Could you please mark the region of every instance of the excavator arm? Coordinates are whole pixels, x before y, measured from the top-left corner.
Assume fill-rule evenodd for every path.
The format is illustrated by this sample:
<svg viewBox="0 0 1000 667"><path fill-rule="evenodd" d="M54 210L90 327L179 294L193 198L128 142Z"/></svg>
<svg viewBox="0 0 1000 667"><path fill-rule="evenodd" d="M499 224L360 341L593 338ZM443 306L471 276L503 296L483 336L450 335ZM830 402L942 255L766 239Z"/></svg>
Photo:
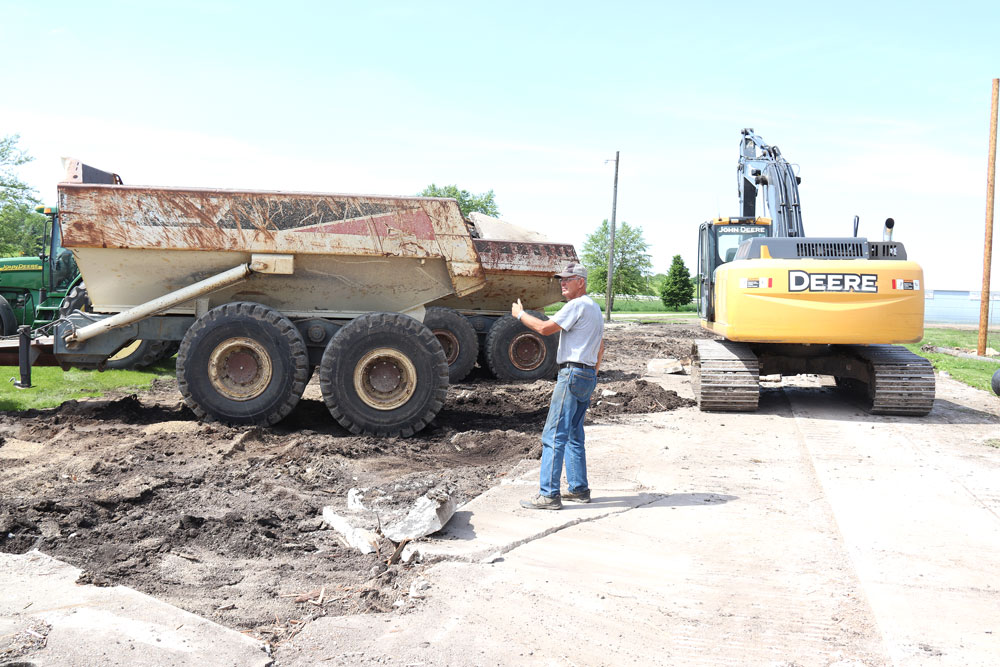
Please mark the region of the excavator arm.
<svg viewBox="0 0 1000 667"><path fill-rule="evenodd" d="M738 185L742 216L747 218L768 217L773 220L773 237L804 237L798 186L800 179L777 147L766 144L750 127L742 130L740 157L738 167ZM757 196L759 190L763 193L764 209L761 213L756 212Z"/></svg>

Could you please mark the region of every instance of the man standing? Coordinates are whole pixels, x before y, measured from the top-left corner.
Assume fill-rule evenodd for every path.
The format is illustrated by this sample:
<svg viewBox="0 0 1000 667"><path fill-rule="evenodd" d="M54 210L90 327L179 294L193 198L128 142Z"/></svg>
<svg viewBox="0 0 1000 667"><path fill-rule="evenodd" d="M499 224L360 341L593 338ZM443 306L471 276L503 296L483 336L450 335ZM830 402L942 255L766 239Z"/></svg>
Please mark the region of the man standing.
<svg viewBox="0 0 1000 667"><path fill-rule="evenodd" d="M559 371L542 437L539 495L520 503L524 508L557 510L562 508L562 499L583 503L591 502L586 470L584 417L596 384L596 374L604 354L603 321L600 307L586 295L587 268L581 264L572 263L557 275L566 305L548 320L542 320L525 312L519 299L512 305L511 314L531 330L546 336L559 332L559 341L556 360L559 365ZM560 494L560 482L564 460L568 490L566 494Z"/></svg>

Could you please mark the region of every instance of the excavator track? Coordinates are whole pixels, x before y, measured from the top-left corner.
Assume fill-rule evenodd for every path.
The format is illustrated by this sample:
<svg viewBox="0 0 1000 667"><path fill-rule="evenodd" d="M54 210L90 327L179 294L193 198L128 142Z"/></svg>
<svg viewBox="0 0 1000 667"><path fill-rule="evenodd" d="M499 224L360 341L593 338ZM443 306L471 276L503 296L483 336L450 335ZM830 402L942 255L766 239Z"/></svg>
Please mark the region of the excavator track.
<svg viewBox="0 0 1000 667"><path fill-rule="evenodd" d="M692 383L699 409L705 411L749 412L757 410L759 397L759 364L756 356L747 345L730 341L696 340L692 348Z"/></svg>
<svg viewBox="0 0 1000 667"><path fill-rule="evenodd" d="M849 353L867 364L871 381L867 386L867 410L875 414L924 416L932 410L935 394L935 378L932 365L928 360L911 352L904 347L891 345L872 345L868 346L846 346Z"/></svg>

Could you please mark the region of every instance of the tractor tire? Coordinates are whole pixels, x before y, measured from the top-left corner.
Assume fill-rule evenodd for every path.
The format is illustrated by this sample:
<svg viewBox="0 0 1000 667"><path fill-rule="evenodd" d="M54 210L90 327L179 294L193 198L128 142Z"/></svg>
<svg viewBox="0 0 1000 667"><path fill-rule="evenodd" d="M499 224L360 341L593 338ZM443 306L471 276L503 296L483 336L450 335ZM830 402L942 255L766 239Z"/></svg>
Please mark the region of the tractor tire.
<svg viewBox="0 0 1000 667"><path fill-rule="evenodd" d="M170 348L176 345L173 341L145 340L136 340L109 357L100 367L103 370L135 370L145 368L154 364L162 359ZM81 283L70 289L60 306L59 311L59 317L66 317L76 310L84 312L93 312L92 307L85 284Z"/></svg>
<svg viewBox="0 0 1000 667"><path fill-rule="evenodd" d="M4 297L0 295L0 327L2 327L2 336L10 336L17 333L18 325L13 309Z"/></svg>
<svg viewBox="0 0 1000 667"><path fill-rule="evenodd" d="M557 372L556 355L558 347L558 336L542 336L529 329L511 315L504 315L493 324L486 339L486 355L489 368L498 379L509 381L530 381L553 378ZM549 319L543 314L531 311L525 311L543 320Z"/></svg>
<svg viewBox="0 0 1000 667"><path fill-rule="evenodd" d="M360 316L341 328L333 337L325 349L319 369L320 386L325 403L335 419L352 433L386 437L408 437L424 428L443 407L448 388L448 364L442 346L429 328L409 316L396 313L375 312Z"/></svg>
<svg viewBox="0 0 1000 667"><path fill-rule="evenodd" d="M198 417L236 425L272 425L287 416L297 404L308 380L309 364L307 349L299 331L289 319L273 309L253 302L232 302L212 309L196 320L186 333L179 349L176 363L178 386L185 401Z"/></svg>
<svg viewBox="0 0 1000 667"><path fill-rule="evenodd" d="M441 344L449 366L449 383L454 384L462 381L471 371L477 360L479 346L476 331L466 317L449 308L431 307L426 310L424 323L432 332Z"/></svg>

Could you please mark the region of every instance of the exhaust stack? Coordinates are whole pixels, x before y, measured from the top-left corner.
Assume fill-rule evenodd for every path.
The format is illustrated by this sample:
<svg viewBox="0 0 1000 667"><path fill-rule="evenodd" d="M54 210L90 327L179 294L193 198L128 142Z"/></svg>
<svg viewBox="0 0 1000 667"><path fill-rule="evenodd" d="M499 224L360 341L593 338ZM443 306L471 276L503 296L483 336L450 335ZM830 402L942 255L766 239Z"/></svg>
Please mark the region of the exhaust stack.
<svg viewBox="0 0 1000 667"><path fill-rule="evenodd" d="M887 218L885 222L885 227L883 233L883 241L891 241L892 239L893 230L895 223L893 218Z"/></svg>

